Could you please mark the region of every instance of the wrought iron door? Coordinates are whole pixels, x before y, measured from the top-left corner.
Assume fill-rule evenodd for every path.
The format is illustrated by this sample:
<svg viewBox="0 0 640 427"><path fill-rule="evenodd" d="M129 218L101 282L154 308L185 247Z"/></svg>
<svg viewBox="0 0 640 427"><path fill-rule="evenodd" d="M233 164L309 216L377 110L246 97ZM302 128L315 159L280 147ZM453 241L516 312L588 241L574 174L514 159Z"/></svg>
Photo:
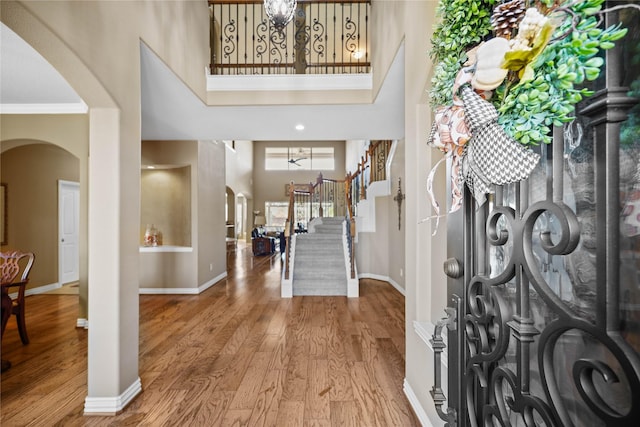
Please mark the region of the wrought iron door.
<svg viewBox="0 0 640 427"><path fill-rule="evenodd" d="M640 13L635 8L607 14L607 26L620 20L630 31L614 50L606 52L606 70L592 88L597 92L578 107L576 121L555 130L553 144L537 147L542 159L528 180L497 188L494 195L480 207L466 190L463 210L448 218L450 258L444 266L449 278L450 316L437 329L448 323L448 392L445 396L437 382L432 392L441 417L453 426L640 426L640 129Z"/></svg>

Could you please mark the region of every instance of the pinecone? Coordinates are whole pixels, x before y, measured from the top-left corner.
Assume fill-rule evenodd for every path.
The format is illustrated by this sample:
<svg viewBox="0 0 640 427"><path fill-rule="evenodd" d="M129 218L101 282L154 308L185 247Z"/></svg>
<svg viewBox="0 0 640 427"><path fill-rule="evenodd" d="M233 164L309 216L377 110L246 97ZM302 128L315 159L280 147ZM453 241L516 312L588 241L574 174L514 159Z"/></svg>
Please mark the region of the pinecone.
<svg viewBox="0 0 640 427"><path fill-rule="evenodd" d="M491 23L497 37L502 37L510 40L514 29L517 29L519 23L522 19L526 11L526 8L524 0L513 0L501 4L495 7L491 18Z"/></svg>

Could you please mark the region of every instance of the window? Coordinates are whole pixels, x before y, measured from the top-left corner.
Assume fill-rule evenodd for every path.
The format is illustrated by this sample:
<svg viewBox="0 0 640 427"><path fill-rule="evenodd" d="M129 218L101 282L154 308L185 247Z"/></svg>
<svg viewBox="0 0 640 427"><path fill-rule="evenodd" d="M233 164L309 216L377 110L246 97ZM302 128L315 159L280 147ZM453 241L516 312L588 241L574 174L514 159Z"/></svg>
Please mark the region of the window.
<svg viewBox="0 0 640 427"><path fill-rule="evenodd" d="M288 147L267 147L265 150L265 170L288 170Z"/></svg>
<svg viewBox="0 0 640 427"><path fill-rule="evenodd" d="M334 147L265 147L265 170L335 170Z"/></svg>
<svg viewBox="0 0 640 427"><path fill-rule="evenodd" d="M312 157L313 169L318 170L334 170L335 166L334 155L334 147L313 147L312 150Z"/></svg>

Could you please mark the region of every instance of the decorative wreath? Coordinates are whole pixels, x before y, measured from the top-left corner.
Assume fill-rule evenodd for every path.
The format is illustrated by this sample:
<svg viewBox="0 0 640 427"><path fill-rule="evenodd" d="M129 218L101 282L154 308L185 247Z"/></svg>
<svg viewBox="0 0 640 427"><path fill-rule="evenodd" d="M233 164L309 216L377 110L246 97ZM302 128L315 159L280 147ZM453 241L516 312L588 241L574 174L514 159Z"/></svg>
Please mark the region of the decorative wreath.
<svg viewBox="0 0 640 427"><path fill-rule="evenodd" d="M452 160L453 201L451 211L458 210L462 201L462 185L466 183L479 203L483 202L486 193L491 193L494 186L526 179L538 163L538 156L526 146L552 142L551 128L573 120L575 104L594 93L581 85L587 80L595 80L600 74L604 60L599 54L601 50L609 49L628 32L619 26L600 28L604 13L630 5L616 6L605 11L600 8L605 0L513 0L501 3L495 0L440 0L437 11L441 19L434 31L430 55L436 64L430 92L430 102L435 111L434 125L428 143L444 151ZM431 188L435 167L429 176L428 189L437 214L438 210Z"/></svg>

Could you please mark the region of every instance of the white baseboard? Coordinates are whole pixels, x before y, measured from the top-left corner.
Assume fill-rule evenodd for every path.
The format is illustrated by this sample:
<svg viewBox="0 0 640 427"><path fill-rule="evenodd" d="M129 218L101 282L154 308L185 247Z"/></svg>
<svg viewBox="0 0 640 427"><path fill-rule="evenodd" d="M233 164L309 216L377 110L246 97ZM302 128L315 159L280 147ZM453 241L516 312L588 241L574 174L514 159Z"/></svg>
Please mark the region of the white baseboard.
<svg viewBox="0 0 640 427"><path fill-rule="evenodd" d="M51 284L45 285L34 288L28 289L25 290L25 296L34 295L45 293L62 287L62 285L58 283L53 283ZM13 299L17 298L18 292L12 293L8 295Z"/></svg>
<svg viewBox="0 0 640 427"><path fill-rule="evenodd" d="M292 298L292 280L281 279L281 298Z"/></svg>
<svg viewBox="0 0 640 427"><path fill-rule="evenodd" d="M406 296L405 291L405 289L403 288L396 282L391 278L387 276L380 275L367 273L361 273L363 274L358 274L358 278L361 279L372 279L376 280L385 281L389 283L404 296Z"/></svg>
<svg viewBox="0 0 640 427"><path fill-rule="evenodd" d="M358 298L359 296L359 281L356 277L356 279L351 279L350 276L347 280L347 297L350 298Z"/></svg>
<svg viewBox="0 0 640 427"><path fill-rule="evenodd" d="M198 287L198 293L202 293L203 292L220 281L226 278L227 277L227 273L226 271L212 279L208 281L202 285Z"/></svg>
<svg viewBox="0 0 640 427"><path fill-rule="evenodd" d="M172 294L180 294L195 295L199 294L203 292L223 279L227 277L227 271L210 280L206 282L202 285L197 288L139 288L139 294L153 294L157 295Z"/></svg>
<svg viewBox="0 0 640 427"><path fill-rule="evenodd" d="M198 288L139 288L139 294L144 295L162 295L177 294L196 295L200 293Z"/></svg>
<svg viewBox="0 0 640 427"><path fill-rule="evenodd" d="M113 397L92 397L88 396L85 398L84 415L105 416L113 416L119 414L142 390L141 379L138 377L121 395Z"/></svg>
<svg viewBox="0 0 640 427"><path fill-rule="evenodd" d="M415 393L408 382L405 377L403 385L403 390L406 396L418 419L423 427L433 427L433 425L429 419L426 412L420 403Z"/></svg>

